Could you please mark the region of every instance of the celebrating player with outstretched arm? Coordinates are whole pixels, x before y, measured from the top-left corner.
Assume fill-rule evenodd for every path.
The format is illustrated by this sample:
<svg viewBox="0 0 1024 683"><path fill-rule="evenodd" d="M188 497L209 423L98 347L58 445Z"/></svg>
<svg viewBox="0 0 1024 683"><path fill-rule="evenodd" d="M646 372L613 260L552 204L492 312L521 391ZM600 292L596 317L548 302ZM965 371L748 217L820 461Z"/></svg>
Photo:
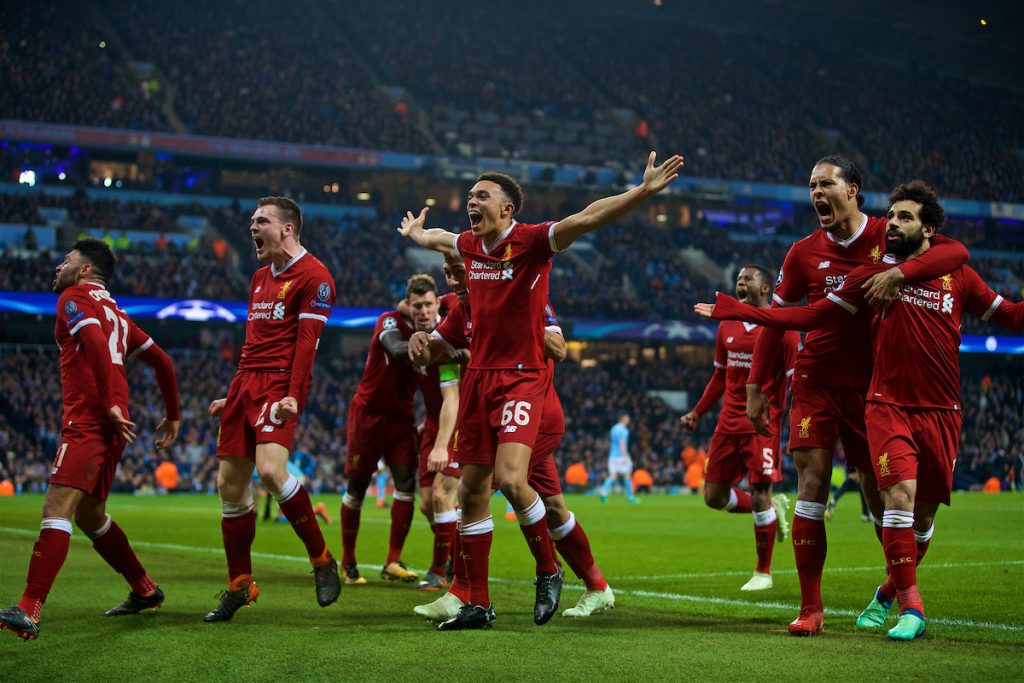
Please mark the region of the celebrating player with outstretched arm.
<svg viewBox="0 0 1024 683"><path fill-rule="evenodd" d="M299 414L304 408L319 340L335 300L335 285L326 267L301 246L302 214L296 202L284 197L260 198L251 219L250 232L259 260L272 262L253 275L245 340L237 372L230 385L227 398L211 402L209 415L222 418L216 451L219 459L218 488L222 504L222 534L227 558L229 586L217 607L205 616L207 622L229 621L241 607L255 601L260 591L252 576L251 546L255 535L255 515L250 484L254 466L267 490L277 499L280 509L302 541L314 570L317 601L323 608L337 600L340 590L337 564L327 548L305 488L286 469Z"/></svg>
<svg viewBox="0 0 1024 683"><path fill-rule="evenodd" d="M47 487L40 534L32 552L24 594L17 605L0 611L0 629L8 629L26 640L38 637L41 609L68 553L73 520L92 541L94 549L130 584L127 600L106 612L107 616L129 615L160 606L165 593L151 580L132 549L125 534L106 512L106 501L122 452L136 437L128 409L129 392L123 361L136 356L153 367L164 401L167 416L156 427L156 448L167 448L176 438L180 422L177 385L171 360L118 306L104 285L115 275L116 259L108 244L99 239L78 240L57 269L53 290L59 293L55 337L61 349L61 378L64 408L61 441Z"/></svg>
<svg viewBox="0 0 1024 683"><path fill-rule="evenodd" d="M926 552L933 532L933 520L939 504L949 504L961 422L958 358L961 316L965 312L1017 330L1024 329L1024 302L1012 304L990 290L969 266L960 266L943 275L903 287L899 297L886 312L869 318L874 367L867 395L866 421L871 463L884 506L882 536L889 577L877 590L869 606L856 621L860 627L881 627L895 599L900 602L900 620L887 634L893 639L909 640L924 634L924 608L916 584L916 567ZM849 274L841 286L810 306L756 311L720 294L716 304L698 304L694 309L702 315L723 319L738 319L795 329L812 329L871 313L861 286L873 275L895 264L909 264L930 250L935 231L944 223L944 213L934 192L918 180L893 190L887 220L887 255L880 264L860 266Z"/></svg>
<svg viewBox="0 0 1024 683"><path fill-rule="evenodd" d="M741 589L745 591L767 590L773 586L770 568L776 536L781 541L787 537L788 523L785 516L789 500L782 494L772 497L772 483L781 481L780 437L788 383L797 355L799 335L794 332L787 336L766 390L771 400L770 436L766 437L756 433L745 414L746 386L754 344L762 328L754 324L724 321L718 327L713 375L697 405L680 420L687 429L696 429L700 419L724 394L725 398L710 446L705 477L704 500L709 507L732 513L753 513L757 564L753 576ZM772 275L765 267L747 264L738 272L735 292L740 301L758 308L767 308L770 302ZM750 486L750 494L733 486L746 475Z"/></svg>
<svg viewBox="0 0 1024 683"><path fill-rule="evenodd" d="M596 201L581 212L563 220L532 225L517 223L514 217L523 207L523 192L514 179L499 173L484 173L470 191L466 206L472 230L456 235L441 229L423 230L426 208L416 217L410 211L398 231L424 247L460 255L466 263L473 322L471 358L463 383L458 422L459 445L455 455L462 471L459 495L462 505L461 543L470 581L470 599L457 616L439 626L440 631L489 627L495 619L488 592L488 565L493 526L488 507L492 474L501 483L502 491L513 506L538 563L534 620L538 624L546 623L558 608L563 574L555 561L542 502L527 480L529 460L536 441L550 376L544 354L544 330L541 321L547 298L552 255L568 247L575 239L620 217L666 187L676 177L684 162L676 155L658 167L651 152L642 184L624 193Z"/></svg>
<svg viewBox="0 0 1024 683"><path fill-rule="evenodd" d="M875 517L881 518L881 503L871 475L864 422L864 397L870 378L870 348L868 326L861 320L848 319L809 333L797 359L792 382L789 447L797 467L798 489L791 534L802 597L800 614L789 626L789 632L800 637L821 633L823 622L821 583L827 547L824 517L828 498L832 453L841 438L847 461L861 471L863 487ZM878 263L885 251L885 218L870 218L861 212L861 175L853 163L841 156L825 156L810 171L809 194L821 228L793 245L785 259L776 284L773 306L793 306L806 297L812 304L837 288L854 268L867 263ZM876 301L878 290L886 290L880 298L892 300L900 284L939 276L965 263L968 251L960 244L943 238L925 255L911 263L885 269L870 283L869 297ZM755 345L747 387L748 399L747 412L759 433L767 435L768 400L761 388L773 370L783 332L767 328L760 334Z"/></svg>

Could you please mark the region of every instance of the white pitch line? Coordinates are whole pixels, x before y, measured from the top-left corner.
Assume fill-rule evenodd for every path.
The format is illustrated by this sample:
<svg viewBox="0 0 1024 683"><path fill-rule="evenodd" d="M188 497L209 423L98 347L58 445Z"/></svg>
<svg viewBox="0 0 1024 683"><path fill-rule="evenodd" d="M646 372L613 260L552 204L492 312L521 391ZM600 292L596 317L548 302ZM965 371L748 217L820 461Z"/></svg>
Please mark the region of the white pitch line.
<svg viewBox="0 0 1024 683"><path fill-rule="evenodd" d="M751 601L714 597L651 591L615 589L616 594L693 603L792 611L798 611L800 605L768 601ZM160 550L168 550L206 555L222 556L223 550L219 548L201 547L144 541L132 541L133 547ZM1009 631L1024 631L1024 625L929 617L928 623ZM309 563L306 557L259 552L251 552L252 558L302 563ZM23 537L36 537L39 531L6 527L0 527L0 532ZM531 580L490 577L489 581L493 583L528 585L533 585ZM839 616L854 617L860 614L855 611L826 608L824 613ZM947 566L984 566L1000 564L1024 564L1021 560L995 563L975 563ZM90 540L79 535L71 537L73 541L86 544ZM380 565L368 565L360 563L359 567L365 569L375 569Z"/></svg>
<svg viewBox="0 0 1024 683"><path fill-rule="evenodd" d="M678 579L707 578L735 576L748 576L750 571L724 571L722 572L699 572L655 575L616 577L620 581L636 581ZM1013 565L1024 565L1024 560L1009 560L1005 561L956 563L942 563L938 564L926 563L918 567L918 571L934 569L945 569ZM875 572L884 572L884 567L880 564L873 566L849 567L826 567L826 571L830 573ZM784 570L773 570L773 575L785 574L790 575L798 574L795 569L786 569Z"/></svg>

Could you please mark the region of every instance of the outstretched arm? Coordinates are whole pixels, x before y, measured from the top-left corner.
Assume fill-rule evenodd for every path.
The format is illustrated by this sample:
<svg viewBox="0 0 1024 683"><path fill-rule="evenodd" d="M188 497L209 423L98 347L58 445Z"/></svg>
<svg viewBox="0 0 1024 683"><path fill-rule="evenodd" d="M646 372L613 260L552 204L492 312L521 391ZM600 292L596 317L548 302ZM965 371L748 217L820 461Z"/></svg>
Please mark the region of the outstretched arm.
<svg viewBox="0 0 1024 683"><path fill-rule="evenodd" d="M172 360L157 344L151 343L136 356L153 369L164 402L165 416L158 425L155 431L157 438L155 444L157 448L165 448L172 444L177 437L181 421L178 388Z"/></svg>
<svg viewBox="0 0 1024 683"><path fill-rule="evenodd" d="M397 231L403 236L413 241L421 247L449 255L455 255L454 241L457 235L441 228L424 229L424 224L428 208L424 207L418 216L414 216L410 210L406 215Z"/></svg>
<svg viewBox="0 0 1024 683"><path fill-rule="evenodd" d="M591 204L580 212L561 220L555 224L553 232L554 243L557 250L562 251L584 234L610 223L624 215L663 189L676 178L684 163L683 157L676 155L671 157L659 166L655 166L656 153L652 151L649 156L642 183L626 192L621 194L601 199Z"/></svg>
<svg viewBox="0 0 1024 683"><path fill-rule="evenodd" d="M965 246L959 242L940 235L934 235L931 239L931 247L919 256L874 275L867 280L862 287L867 290L865 299L873 308L886 307L894 301L905 282L920 282L932 279L952 271L966 263L969 253Z"/></svg>
<svg viewBox="0 0 1024 683"><path fill-rule="evenodd" d="M771 327L798 330L809 330L825 326L836 320L841 319L846 315L855 313L831 298L824 298L810 305L795 307L760 308L741 303L729 295L717 293L716 304L695 304L694 309L700 316L722 320L738 320L756 323Z"/></svg>

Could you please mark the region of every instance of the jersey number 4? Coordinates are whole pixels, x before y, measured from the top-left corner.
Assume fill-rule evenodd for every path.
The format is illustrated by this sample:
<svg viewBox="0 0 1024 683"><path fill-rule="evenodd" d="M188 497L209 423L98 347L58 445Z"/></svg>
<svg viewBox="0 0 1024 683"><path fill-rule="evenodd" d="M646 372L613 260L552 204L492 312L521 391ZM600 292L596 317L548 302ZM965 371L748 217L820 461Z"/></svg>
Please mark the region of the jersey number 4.
<svg viewBox="0 0 1024 683"><path fill-rule="evenodd" d="M108 340L108 344L112 363L118 365L123 365L123 356L126 350L128 331L128 325L127 321L120 318L113 309L105 306L103 308L105 316L112 324L112 330ZM120 351L118 348L118 342L120 342Z"/></svg>

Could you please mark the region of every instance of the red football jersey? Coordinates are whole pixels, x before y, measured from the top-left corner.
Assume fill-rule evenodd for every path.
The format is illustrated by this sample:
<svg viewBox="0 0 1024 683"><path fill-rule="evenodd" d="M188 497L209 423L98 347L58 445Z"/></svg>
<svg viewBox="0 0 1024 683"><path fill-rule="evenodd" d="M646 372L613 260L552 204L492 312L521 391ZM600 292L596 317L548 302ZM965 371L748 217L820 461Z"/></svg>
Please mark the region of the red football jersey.
<svg viewBox="0 0 1024 683"><path fill-rule="evenodd" d="M866 217L864 224L847 240L838 240L825 230L819 230L793 244L780 270L773 297L776 303L782 306L798 305L805 296L811 305L841 285L848 274L861 265L880 262L885 252L886 219ZM794 372L795 381L805 380L832 386L868 387L871 369L871 351L869 329L865 319L851 318L826 327L808 332Z"/></svg>
<svg viewBox="0 0 1024 683"><path fill-rule="evenodd" d="M451 312L432 334L450 349L471 348L473 335L473 323L469 316L469 310L465 305L460 303ZM546 392L541 424L538 429L538 433L555 434L564 432L564 412L553 383L554 362L550 359L545 359L551 381ZM563 334L552 306L546 301L543 311L543 330L551 330ZM541 352L543 354L543 337Z"/></svg>
<svg viewBox="0 0 1024 683"><path fill-rule="evenodd" d="M238 371L263 371L290 372L299 331L299 321L303 319L319 320L326 324L335 300L335 282L326 267L303 248L280 272L271 265L258 269L252 278L245 338Z"/></svg>
<svg viewBox="0 0 1024 683"><path fill-rule="evenodd" d="M866 400L908 407L960 409L959 389L960 373L958 360L961 337L960 328L962 316L966 313L1001 324L1006 324L1013 306L989 288L972 268L964 266L938 278L904 286L899 296L884 316L878 314L872 321L874 369ZM882 268L862 267L850 274L847 285L830 295L829 299L852 313L867 307L860 284ZM898 264L897 260L886 257L887 265Z"/></svg>
<svg viewBox="0 0 1024 683"><path fill-rule="evenodd" d="M360 402L365 411L413 418L413 399L416 387L415 371L409 362L392 358L381 341L382 334L400 334L405 341L412 335L412 329L408 320L395 311L389 311L380 315L376 322L362 378L359 383L353 402Z"/></svg>
<svg viewBox="0 0 1024 683"><path fill-rule="evenodd" d="M553 240L553 222L534 225L522 224L514 221L489 249L470 230L457 235L453 241L454 248L466 262L469 299L475 324L469 368L477 369L545 369L542 319L547 298L552 255L555 251Z"/></svg>
<svg viewBox="0 0 1024 683"><path fill-rule="evenodd" d="M727 434L751 434L755 431L746 413L747 394L746 387L756 340L762 328L758 324L729 320L720 322L717 333L715 367L725 371L725 386L723 403L715 431ZM801 338L797 332L790 331L784 336L782 353L778 355L770 380L762 389L769 398L773 434L781 433L781 422L785 409L786 391L789 377L794 370Z"/></svg>
<svg viewBox="0 0 1024 683"><path fill-rule="evenodd" d="M58 298L55 338L61 350L61 375L64 411L62 424L66 426L73 422L83 424L107 423L106 408L113 404L119 407L127 419L129 391L124 366L124 359L148 348L153 342L117 304L102 284L87 283L66 288ZM75 336L87 325L98 325L108 342L109 355L101 361L111 363L111 377L112 401L100 396L94 375Z"/></svg>

